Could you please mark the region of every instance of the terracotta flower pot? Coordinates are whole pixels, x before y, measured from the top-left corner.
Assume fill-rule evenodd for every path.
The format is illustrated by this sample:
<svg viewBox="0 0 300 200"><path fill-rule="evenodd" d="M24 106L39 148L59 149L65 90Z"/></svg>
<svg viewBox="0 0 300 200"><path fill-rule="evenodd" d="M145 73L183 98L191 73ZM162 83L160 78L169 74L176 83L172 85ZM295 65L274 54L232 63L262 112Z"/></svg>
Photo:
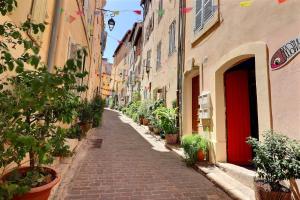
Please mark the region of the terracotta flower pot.
<svg viewBox="0 0 300 200"><path fill-rule="evenodd" d="M149 120L147 118L143 118L143 125L147 126L149 124Z"/></svg>
<svg viewBox="0 0 300 200"><path fill-rule="evenodd" d="M266 189L269 185L260 181L254 181L255 194L256 200L290 200L292 199L291 195L291 191L287 188L285 189L288 191L270 191L270 189Z"/></svg>
<svg viewBox="0 0 300 200"><path fill-rule="evenodd" d="M169 144L177 144L178 134L165 134L166 143Z"/></svg>
<svg viewBox="0 0 300 200"><path fill-rule="evenodd" d="M53 175L54 179L49 183L48 184L33 188L28 192L22 195L14 197L13 200L48 200L49 197L52 189L60 180L60 178L55 170L47 167L42 167L51 173ZM29 170L29 167L22 167L18 169L21 173L24 172L24 173ZM5 180L6 177L10 175L10 171L9 173L3 176L3 180Z"/></svg>
<svg viewBox="0 0 300 200"><path fill-rule="evenodd" d="M153 132L154 131L154 127L151 125L147 126L149 127L149 131Z"/></svg>
<svg viewBox="0 0 300 200"><path fill-rule="evenodd" d="M205 159L205 153L200 149L199 151L198 149L197 158L198 156L198 161L204 161Z"/></svg>
<svg viewBox="0 0 300 200"><path fill-rule="evenodd" d="M139 122L141 126L143 123L143 119L145 118L140 116L139 118Z"/></svg>
<svg viewBox="0 0 300 200"><path fill-rule="evenodd" d="M80 126L84 134L88 132L92 127L92 123L86 122L82 122L81 121Z"/></svg>

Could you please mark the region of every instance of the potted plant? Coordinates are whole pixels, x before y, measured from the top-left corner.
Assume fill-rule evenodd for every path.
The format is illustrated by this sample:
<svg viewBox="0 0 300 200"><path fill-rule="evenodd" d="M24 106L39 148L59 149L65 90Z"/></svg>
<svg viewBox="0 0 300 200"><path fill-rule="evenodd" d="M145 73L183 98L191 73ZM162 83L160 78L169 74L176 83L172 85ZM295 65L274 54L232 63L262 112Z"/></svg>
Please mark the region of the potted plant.
<svg viewBox="0 0 300 200"><path fill-rule="evenodd" d="M104 99L101 99L101 97L97 95L92 99L90 106L91 106L92 116L92 127L97 127L101 125L102 115L105 107L105 103L106 103Z"/></svg>
<svg viewBox="0 0 300 200"><path fill-rule="evenodd" d="M254 181L255 189L255 193L256 199L261 200L268 200L270 199L275 200L279 199L290 200L291 198L291 193L290 189L281 184L283 180L287 180L300 178L300 162L299 164L300 150L299 143L294 140L292 140L283 135L276 133L272 131L269 131L264 134L262 142L254 138L248 138L248 144L252 145L255 156L253 162L257 168L257 177Z"/></svg>
<svg viewBox="0 0 300 200"><path fill-rule="evenodd" d="M186 158L185 160L188 165L193 165L198 161L202 161L205 159L207 151L207 140L198 134L190 134L192 135L187 135L183 136L181 143L182 148L183 147Z"/></svg>
<svg viewBox="0 0 300 200"><path fill-rule="evenodd" d="M92 128L93 118L93 110L91 104L87 100L83 100L85 101L82 101L78 108L79 108L78 115L79 120L79 124L84 134L85 134Z"/></svg>
<svg viewBox="0 0 300 200"><path fill-rule="evenodd" d="M141 122L142 120L142 124L146 126L148 125L150 121L149 120L149 108L150 100L145 100L143 101L142 101L138 109L139 121Z"/></svg>
<svg viewBox="0 0 300 200"><path fill-rule="evenodd" d="M175 144L177 143L178 135L178 129L176 123L177 113L177 109L162 107L158 107L154 112L159 121L160 126L164 132L165 134L166 143L169 144Z"/></svg>
<svg viewBox="0 0 300 200"><path fill-rule="evenodd" d="M58 124L67 123L71 123L74 119L79 101L79 97L74 92L84 91L86 86L76 86L76 79L85 77L86 72L81 72L83 54L86 55L86 51L78 51L76 60L71 59L67 61L66 65L61 68L55 68L54 72L50 73L45 65L40 62L39 47L33 43L30 39L24 37L24 32L31 31L35 34L45 30L45 24L32 24L29 20L19 26L17 26L10 22L5 22L0 25L0 35L1 39L0 43L1 57L0 74L8 70L13 71L13 73L8 73L8 78L1 80L0 87L0 97L1 101L0 108L0 168L2 168L2 173L0 179L0 199L19 199L23 200L32 199L46 200L55 184L57 184L60 179L56 171L44 166L53 162L53 154L56 150L54 144L54 139L61 142L65 137L55 137L61 130ZM1 1L1 15L5 15L13 10L17 3L16 1ZM11 49L15 48L20 45L23 52L19 54L12 53ZM13 163L18 166L9 171L8 169ZM23 164L28 162L24 159L29 155L28 167ZM30 66L28 70L23 69L25 65Z"/></svg>

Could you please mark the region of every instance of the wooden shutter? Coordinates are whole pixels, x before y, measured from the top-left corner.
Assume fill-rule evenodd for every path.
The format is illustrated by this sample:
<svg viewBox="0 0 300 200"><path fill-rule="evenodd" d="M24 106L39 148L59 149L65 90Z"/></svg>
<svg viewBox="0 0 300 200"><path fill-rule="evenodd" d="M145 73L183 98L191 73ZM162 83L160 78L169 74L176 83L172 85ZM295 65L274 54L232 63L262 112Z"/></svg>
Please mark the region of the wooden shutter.
<svg viewBox="0 0 300 200"><path fill-rule="evenodd" d="M203 24L205 24L210 18L213 14L213 0L204 0L203 6L204 10L203 15Z"/></svg>
<svg viewBox="0 0 300 200"><path fill-rule="evenodd" d="M196 0L196 9L195 24L195 29L194 29L195 31L199 29L202 29L203 26L202 21L203 5L203 0Z"/></svg>

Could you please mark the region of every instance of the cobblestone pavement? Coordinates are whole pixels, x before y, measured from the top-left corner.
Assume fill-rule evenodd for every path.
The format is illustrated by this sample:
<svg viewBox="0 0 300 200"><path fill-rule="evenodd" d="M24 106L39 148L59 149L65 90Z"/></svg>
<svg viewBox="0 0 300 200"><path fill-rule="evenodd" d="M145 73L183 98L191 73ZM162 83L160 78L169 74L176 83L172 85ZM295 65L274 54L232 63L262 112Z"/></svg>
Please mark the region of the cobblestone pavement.
<svg viewBox="0 0 300 200"><path fill-rule="evenodd" d="M225 193L202 175L190 168L186 167L185 163L173 152L159 152L152 149L150 144L145 141L131 126L120 121L118 113L105 110L103 118L103 126L96 131L88 141L85 149L86 155L79 163L72 180L67 187L63 199L70 200L82 199L86 200L89 199L94 200L98 199L109 200L193 200L209 200L230 199Z"/></svg>

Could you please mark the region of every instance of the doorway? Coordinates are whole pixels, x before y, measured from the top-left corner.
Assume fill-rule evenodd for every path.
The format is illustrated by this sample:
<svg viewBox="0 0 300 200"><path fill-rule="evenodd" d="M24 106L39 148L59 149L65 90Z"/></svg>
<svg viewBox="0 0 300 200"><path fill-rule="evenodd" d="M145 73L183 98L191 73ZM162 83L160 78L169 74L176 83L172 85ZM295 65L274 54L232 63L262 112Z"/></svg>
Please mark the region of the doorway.
<svg viewBox="0 0 300 200"><path fill-rule="evenodd" d="M238 64L226 71L224 75L225 93L226 117L227 139L227 161L234 164L241 165L250 165L251 161L253 157L252 148L246 143L247 137L251 136L257 138L258 138L258 124L257 101L256 88L255 65L255 58L251 58Z"/></svg>
<svg viewBox="0 0 300 200"><path fill-rule="evenodd" d="M200 92L199 89L199 75L198 75L192 78L192 132L198 132L198 112L199 104L198 100Z"/></svg>

